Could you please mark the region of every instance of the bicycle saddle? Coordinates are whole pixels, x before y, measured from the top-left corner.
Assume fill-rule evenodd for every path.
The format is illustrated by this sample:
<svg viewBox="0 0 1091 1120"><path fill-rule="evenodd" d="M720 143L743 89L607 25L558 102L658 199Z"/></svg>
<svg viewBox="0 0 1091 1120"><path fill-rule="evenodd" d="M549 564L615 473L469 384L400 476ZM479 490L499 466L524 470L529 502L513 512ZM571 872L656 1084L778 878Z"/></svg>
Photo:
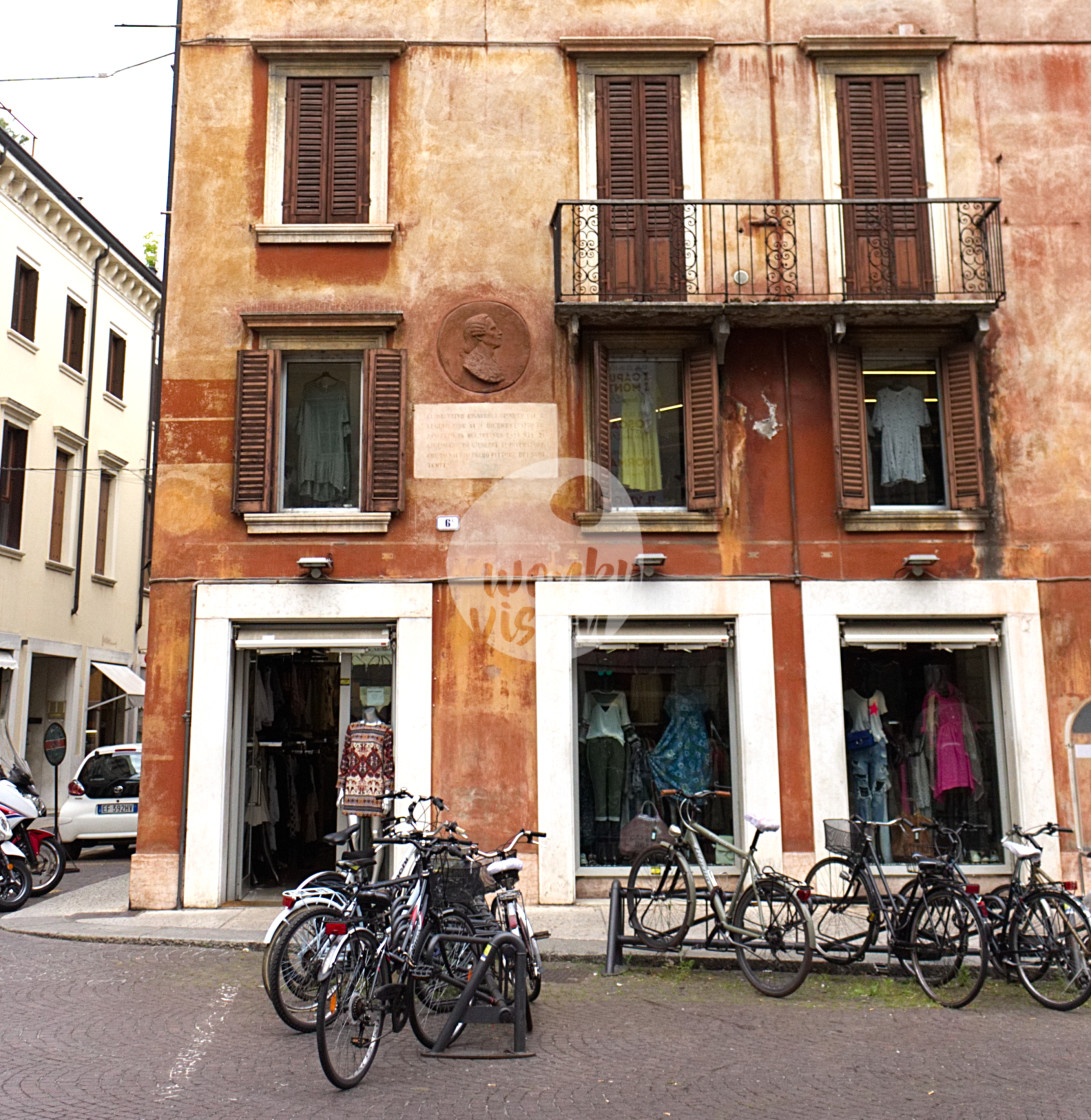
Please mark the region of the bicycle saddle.
<svg viewBox="0 0 1091 1120"><path fill-rule="evenodd" d="M780 827L780 823L772 820L758 817L748 813L745 816L745 820L755 828L758 832L773 832L778 831Z"/></svg>
<svg viewBox="0 0 1091 1120"><path fill-rule="evenodd" d="M1002 846L1017 858L1022 859L1027 859L1035 862L1039 862L1042 854L1037 848L1030 844L1025 844L1009 838L1002 839Z"/></svg>
<svg viewBox="0 0 1091 1120"><path fill-rule="evenodd" d="M521 871L524 867L523 861L517 857L508 857L508 858L497 860L487 865L486 871L493 876L510 871Z"/></svg>

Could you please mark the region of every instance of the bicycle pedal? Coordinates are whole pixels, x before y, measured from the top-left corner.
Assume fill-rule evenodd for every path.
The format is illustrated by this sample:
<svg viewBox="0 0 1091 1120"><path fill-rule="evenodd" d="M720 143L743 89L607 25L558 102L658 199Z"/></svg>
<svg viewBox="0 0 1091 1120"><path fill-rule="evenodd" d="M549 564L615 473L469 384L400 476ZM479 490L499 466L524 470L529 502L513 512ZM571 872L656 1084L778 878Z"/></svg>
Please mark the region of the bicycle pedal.
<svg viewBox="0 0 1091 1120"><path fill-rule="evenodd" d="M414 978L421 979L430 979L435 973L435 969L430 965L423 964L413 965L409 971Z"/></svg>
<svg viewBox="0 0 1091 1120"><path fill-rule="evenodd" d="M536 931L533 936L533 940L540 941L545 940L550 938L550 931L547 930L543 931Z"/></svg>

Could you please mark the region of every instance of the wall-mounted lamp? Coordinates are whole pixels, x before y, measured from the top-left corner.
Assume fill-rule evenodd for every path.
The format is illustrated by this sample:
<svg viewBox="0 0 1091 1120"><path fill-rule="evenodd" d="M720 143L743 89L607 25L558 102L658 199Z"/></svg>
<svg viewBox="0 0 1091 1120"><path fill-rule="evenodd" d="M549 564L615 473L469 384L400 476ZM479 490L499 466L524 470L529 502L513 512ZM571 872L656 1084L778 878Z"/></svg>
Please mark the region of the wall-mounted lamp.
<svg viewBox="0 0 1091 1120"><path fill-rule="evenodd" d="M639 553L633 561L633 572L634 578L644 579L654 574L656 570L663 567L667 561L664 553Z"/></svg>
<svg viewBox="0 0 1091 1120"><path fill-rule="evenodd" d="M931 566L939 562L938 554L911 554L904 559L902 569L917 578L922 577ZM935 575L929 571L930 576Z"/></svg>
<svg viewBox="0 0 1091 1120"><path fill-rule="evenodd" d="M331 570L333 566L332 555L322 556L308 556L302 557L297 560L298 567L307 573L312 579L318 579Z"/></svg>

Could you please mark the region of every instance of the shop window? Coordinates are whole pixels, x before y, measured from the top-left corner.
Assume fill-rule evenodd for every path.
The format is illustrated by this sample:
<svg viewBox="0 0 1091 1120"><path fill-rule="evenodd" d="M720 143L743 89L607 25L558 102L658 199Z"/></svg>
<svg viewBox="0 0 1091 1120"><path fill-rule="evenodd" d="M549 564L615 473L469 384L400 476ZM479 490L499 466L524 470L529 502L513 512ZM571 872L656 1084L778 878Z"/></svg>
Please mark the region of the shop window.
<svg viewBox="0 0 1091 1120"><path fill-rule="evenodd" d="M937 641L897 641L877 628L866 644L842 649L842 672L848 782L846 813L874 820L902 817L954 827L966 822L970 826L963 834L965 863L1001 863L1005 813L1003 757L997 695L997 655L994 643L974 644L980 637L954 634ZM904 862L913 852L930 851L933 833L924 834L920 840L898 829L883 829L878 841L885 862Z"/></svg>
<svg viewBox="0 0 1091 1120"><path fill-rule="evenodd" d="M851 345L839 345L831 349L831 382L839 503L842 510L865 510L885 507L975 510L985 507L981 420L975 350L971 344L956 344L923 354L861 349Z"/></svg>
<svg viewBox="0 0 1091 1120"><path fill-rule="evenodd" d="M612 492L598 495L602 509L711 510L721 505L718 366L712 348L656 345L654 341L627 344L623 341L594 344L592 358L592 448L595 462L613 475Z"/></svg>
<svg viewBox="0 0 1091 1120"><path fill-rule="evenodd" d="M21 258L16 258L11 323L11 329L24 339L33 342L35 335L38 283L39 275L37 270Z"/></svg>
<svg viewBox="0 0 1091 1120"><path fill-rule="evenodd" d="M239 352L234 510L241 513L326 509L398 512L404 505L405 351L370 349L363 352L250 350Z"/></svg>
<svg viewBox="0 0 1091 1120"><path fill-rule="evenodd" d="M624 824L650 803L668 823L675 818L673 801L662 794L663 789L679 789L689 794L712 788L723 794L703 802L697 820L732 843L736 834L733 771L728 653L725 636L712 646L676 627L675 641L648 642L621 631L599 645L579 651L577 674L579 734L578 782L579 858L581 872L629 863L619 852L619 835ZM707 843L704 856L714 865L732 862L729 851ZM585 634L579 643L594 642L593 636Z"/></svg>

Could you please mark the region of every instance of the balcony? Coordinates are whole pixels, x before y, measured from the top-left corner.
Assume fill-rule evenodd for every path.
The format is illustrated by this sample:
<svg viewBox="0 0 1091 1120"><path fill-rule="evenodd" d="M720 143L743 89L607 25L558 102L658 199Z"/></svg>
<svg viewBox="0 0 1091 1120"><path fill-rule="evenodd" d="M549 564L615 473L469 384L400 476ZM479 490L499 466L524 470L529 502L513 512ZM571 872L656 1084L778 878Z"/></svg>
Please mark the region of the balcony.
<svg viewBox="0 0 1091 1120"><path fill-rule="evenodd" d="M659 325L707 323L724 315L736 325L801 326L842 319L848 324L937 326L964 322L991 313L1005 296L998 199L907 198L821 200L562 200L555 207L552 222L556 318L561 322L574 320L604 325Z"/></svg>

